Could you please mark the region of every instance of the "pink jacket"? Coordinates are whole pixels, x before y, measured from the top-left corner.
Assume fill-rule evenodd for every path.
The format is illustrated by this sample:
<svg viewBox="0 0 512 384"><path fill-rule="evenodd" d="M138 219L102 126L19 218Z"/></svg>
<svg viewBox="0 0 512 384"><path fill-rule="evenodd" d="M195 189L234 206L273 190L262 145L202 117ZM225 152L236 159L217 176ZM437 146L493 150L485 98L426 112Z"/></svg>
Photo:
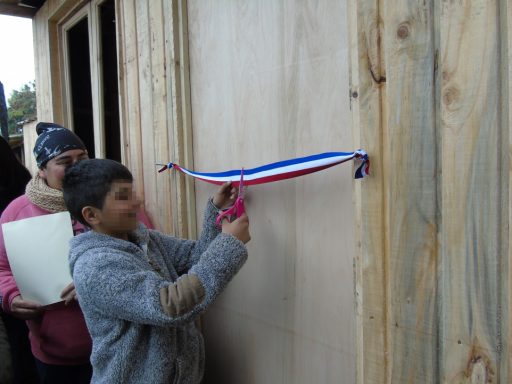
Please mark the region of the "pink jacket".
<svg viewBox="0 0 512 384"><path fill-rule="evenodd" d="M46 307L44 312L39 318L27 321L32 351L35 357L46 364L65 365L86 364L89 360L92 346L92 342L86 326L82 312L77 302L72 302L66 306L62 301ZM12 300L20 294L10 267L5 248L1 224L27 218L49 214L51 213L35 205L29 201L25 194L10 203L3 213L0 219L0 296L2 296L2 309L9 314ZM84 232L84 226L77 221L73 221L73 230L75 235ZM139 219L149 227L152 228L150 221L142 211Z"/></svg>

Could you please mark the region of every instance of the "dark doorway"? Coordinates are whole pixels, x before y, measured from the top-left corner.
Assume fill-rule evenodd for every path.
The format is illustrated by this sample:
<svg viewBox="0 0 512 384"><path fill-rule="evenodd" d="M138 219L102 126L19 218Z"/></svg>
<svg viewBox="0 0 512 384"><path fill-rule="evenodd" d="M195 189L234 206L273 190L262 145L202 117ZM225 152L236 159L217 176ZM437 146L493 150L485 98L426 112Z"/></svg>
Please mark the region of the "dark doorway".
<svg viewBox="0 0 512 384"><path fill-rule="evenodd" d="M120 134L119 111L118 74L116 39L116 28L115 5L114 0L107 0L100 5L100 17L101 51L102 58L103 100L103 110L105 146L106 157L121 162L121 145Z"/></svg>
<svg viewBox="0 0 512 384"><path fill-rule="evenodd" d="M91 74L89 48L88 19L87 16L67 31L68 41L69 64L72 110L73 115L72 118L74 131L83 141L87 148L90 158L95 158L93 119L91 81Z"/></svg>

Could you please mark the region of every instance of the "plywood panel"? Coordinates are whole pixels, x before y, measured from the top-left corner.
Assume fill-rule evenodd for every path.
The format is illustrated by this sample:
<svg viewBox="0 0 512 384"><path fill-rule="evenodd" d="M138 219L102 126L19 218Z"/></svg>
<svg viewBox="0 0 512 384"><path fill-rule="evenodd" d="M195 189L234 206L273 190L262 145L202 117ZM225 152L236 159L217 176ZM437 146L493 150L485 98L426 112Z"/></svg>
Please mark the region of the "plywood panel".
<svg viewBox="0 0 512 384"><path fill-rule="evenodd" d="M297 383L354 381L355 373L353 289L354 215L352 200L352 166L345 165L300 179L253 187L249 190L248 207L253 239L249 246L250 260L205 318L204 327L207 349L207 382L241 383L286 382ZM213 171L243 166L251 167L274 161L332 150L352 150L348 89L348 46L345 3L337 1L283 2L254 1L224 2L188 1L189 42L195 170ZM215 188L197 182L198 220L207 197Z"/></svg>

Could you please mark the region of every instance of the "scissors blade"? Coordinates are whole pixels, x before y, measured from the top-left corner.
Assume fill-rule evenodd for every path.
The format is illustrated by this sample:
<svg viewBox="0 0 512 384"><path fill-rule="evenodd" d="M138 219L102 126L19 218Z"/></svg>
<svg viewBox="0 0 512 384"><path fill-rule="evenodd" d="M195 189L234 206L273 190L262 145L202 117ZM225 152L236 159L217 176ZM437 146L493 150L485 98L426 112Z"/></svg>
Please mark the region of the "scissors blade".
<svg viewBox="0 0 512 384"><path fill-rule="evenodd" d="M239 181L238 192L238 197L243 199L245 194L244 180L244 168L242 168L241 170L240 183Z"/></svg>

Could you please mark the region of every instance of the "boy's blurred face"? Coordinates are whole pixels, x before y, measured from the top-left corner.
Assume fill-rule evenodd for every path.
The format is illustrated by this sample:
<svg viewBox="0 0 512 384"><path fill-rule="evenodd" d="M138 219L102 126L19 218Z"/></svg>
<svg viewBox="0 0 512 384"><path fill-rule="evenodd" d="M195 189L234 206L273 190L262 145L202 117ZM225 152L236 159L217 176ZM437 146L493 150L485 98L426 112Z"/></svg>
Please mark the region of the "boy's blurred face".
<svg viewBox="0 0 512 384"><path fill-rule="evenodd" d="M39 169L39 176L44 179L49 187L60 190L62 189L62 181L64 177L65 171L68 167L84 159L88 159L88 155L86 151L81 149L74 149L65 152L47 162L43 168Z"/></svg>
<svg viewBox="0 0 512 384"><path fill-rule="evenodd" d="M137 216L141 203L134 191L132 182L120 180L113 182L104 202L102 210L98 210L98 224L92 228L97 231L114 237L126 239L129 232L134 231L137 227Z"/></svg>

